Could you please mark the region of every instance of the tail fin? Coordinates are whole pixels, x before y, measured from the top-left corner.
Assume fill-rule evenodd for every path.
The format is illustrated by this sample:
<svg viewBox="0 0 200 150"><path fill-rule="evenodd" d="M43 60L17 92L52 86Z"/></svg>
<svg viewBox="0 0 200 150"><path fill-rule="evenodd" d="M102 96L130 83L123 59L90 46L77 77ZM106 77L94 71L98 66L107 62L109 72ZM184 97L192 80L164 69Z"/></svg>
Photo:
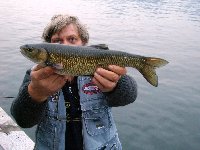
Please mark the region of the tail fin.
<svg viewBox="0 0 200 150"><path fill-rule="evenodd" d="M163 59L150 57L146 57L145 59L143 68L142 68L139 70L140 72L148 82L152 85L156 87L158 86L158 75L157 77L155 69L163 66L167 64L169 62Z"/></svg>

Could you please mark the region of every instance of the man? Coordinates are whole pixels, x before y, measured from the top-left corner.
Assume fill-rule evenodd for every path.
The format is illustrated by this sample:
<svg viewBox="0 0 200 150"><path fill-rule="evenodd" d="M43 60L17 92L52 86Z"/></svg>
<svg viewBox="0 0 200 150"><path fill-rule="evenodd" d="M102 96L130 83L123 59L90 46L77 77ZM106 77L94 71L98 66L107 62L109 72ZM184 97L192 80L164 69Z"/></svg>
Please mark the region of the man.
<svg viewBox="0 0 200 150"><path fill-rule="evenodd" d="M84 149L88 150L101 149L122 149L118 136L117 130L111 113L111 107L123 106L133 102L136 98L137 94L137 89L136 82L130 77L126 75L126 69L118 66L112 65L108 66L109 70L98 68L92 77L86 76L72 77L74 76L63 76L55 73L55 69L50 67L42 67L38 65L27 71L17 97L14 101L11 108L11 112L17 123L24 128L29 128L37 124L35 149L46 150L62 150L66 149L73 150L79 150ZM65 15L55 15L44 30L43 34L43 38L46 42L73 45L84 46L88 43L89 37L87 30L76 17ZM101 51L103 47L97 45Z"/></svg>

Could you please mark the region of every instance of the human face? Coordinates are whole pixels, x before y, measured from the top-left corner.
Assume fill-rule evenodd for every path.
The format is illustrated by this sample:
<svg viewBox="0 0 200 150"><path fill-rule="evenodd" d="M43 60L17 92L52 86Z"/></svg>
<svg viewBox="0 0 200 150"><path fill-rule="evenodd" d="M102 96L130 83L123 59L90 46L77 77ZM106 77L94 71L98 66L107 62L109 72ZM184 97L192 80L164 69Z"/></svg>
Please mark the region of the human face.
<svg viewBox="0 0 200 150"><path fill-rule="evenodd" d="M71 46L75 45L80 46L84 45L84 44L81 39L78 33L77 27L73 24L70 24L66 26L59 32L54 34L51 38L51 43L58 43L67 45L71 45Z"/></svg>

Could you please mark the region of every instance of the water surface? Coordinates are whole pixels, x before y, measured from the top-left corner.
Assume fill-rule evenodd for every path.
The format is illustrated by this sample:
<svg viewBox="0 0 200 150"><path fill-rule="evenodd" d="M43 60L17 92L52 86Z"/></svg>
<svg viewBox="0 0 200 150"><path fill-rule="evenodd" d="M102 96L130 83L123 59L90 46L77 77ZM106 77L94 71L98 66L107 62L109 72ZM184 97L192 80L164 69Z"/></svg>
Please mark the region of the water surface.
<svg viewBox="0 0 200 150"><path fill-rule="evenodd" d="M52 0L28 0L9 0L0 2L0 83L0 106L10 114L9 110L12 99L6 99L1 97L6 96L16 96L26 70L34 65L19 53L19 46L26 43L38 43L42 41L41 36L43 29L54 14L61 13L69 13L78 16L82 22L86 24L90 33L90 44L107 43L111 49L115 49L141 55L150 56L154 56L164 58L170 62L168 65L157 70L159 78L159 87L156 88L147 83L140 73L133 69L129 69L129 74L133 76L137 82L138 86L138 95L137 99L134 103L124 107L114 108L113 111L117 125L121 141L125 150L130 150L134 149L141 150L189 150L198 150L200 147L200 80L200 47L199 43L200 35L200 0L100 0L80 0L72 1L60 0L56 1ZM34 140L34 128L25 130L30 137Z"/></svg>

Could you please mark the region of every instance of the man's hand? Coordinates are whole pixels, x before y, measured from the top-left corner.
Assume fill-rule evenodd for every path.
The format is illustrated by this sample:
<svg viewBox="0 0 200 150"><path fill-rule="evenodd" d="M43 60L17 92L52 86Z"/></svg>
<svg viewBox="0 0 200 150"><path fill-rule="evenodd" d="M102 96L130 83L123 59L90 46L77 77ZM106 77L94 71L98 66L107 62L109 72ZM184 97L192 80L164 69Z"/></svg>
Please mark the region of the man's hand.
<svg viewBox="0 0 200 150"><path fill-rule="evenodd" d="M95 71L94 76L92 80L94 84L96 84L102 92L109 92L111 91L116 87L117 83L121 76L122 75L126 74L126 72L127 72L125 68L114 65L109 65L108 68L110 70L108 70L101 68L97 68L96 73Z"/></svg>
<svg viewBox="0 0 200 150"><path fill-rule="evenodd" d="M56 74L54 69L50 67L44 67L44 68L38 65L34 67L31 72L31 81L29 85L28 86L28 91L30 95L33 100L39 103L43 102L46 100L48 96L52 95L64 86L65 82L71 78L70 76L64 76Z"/></svg>

